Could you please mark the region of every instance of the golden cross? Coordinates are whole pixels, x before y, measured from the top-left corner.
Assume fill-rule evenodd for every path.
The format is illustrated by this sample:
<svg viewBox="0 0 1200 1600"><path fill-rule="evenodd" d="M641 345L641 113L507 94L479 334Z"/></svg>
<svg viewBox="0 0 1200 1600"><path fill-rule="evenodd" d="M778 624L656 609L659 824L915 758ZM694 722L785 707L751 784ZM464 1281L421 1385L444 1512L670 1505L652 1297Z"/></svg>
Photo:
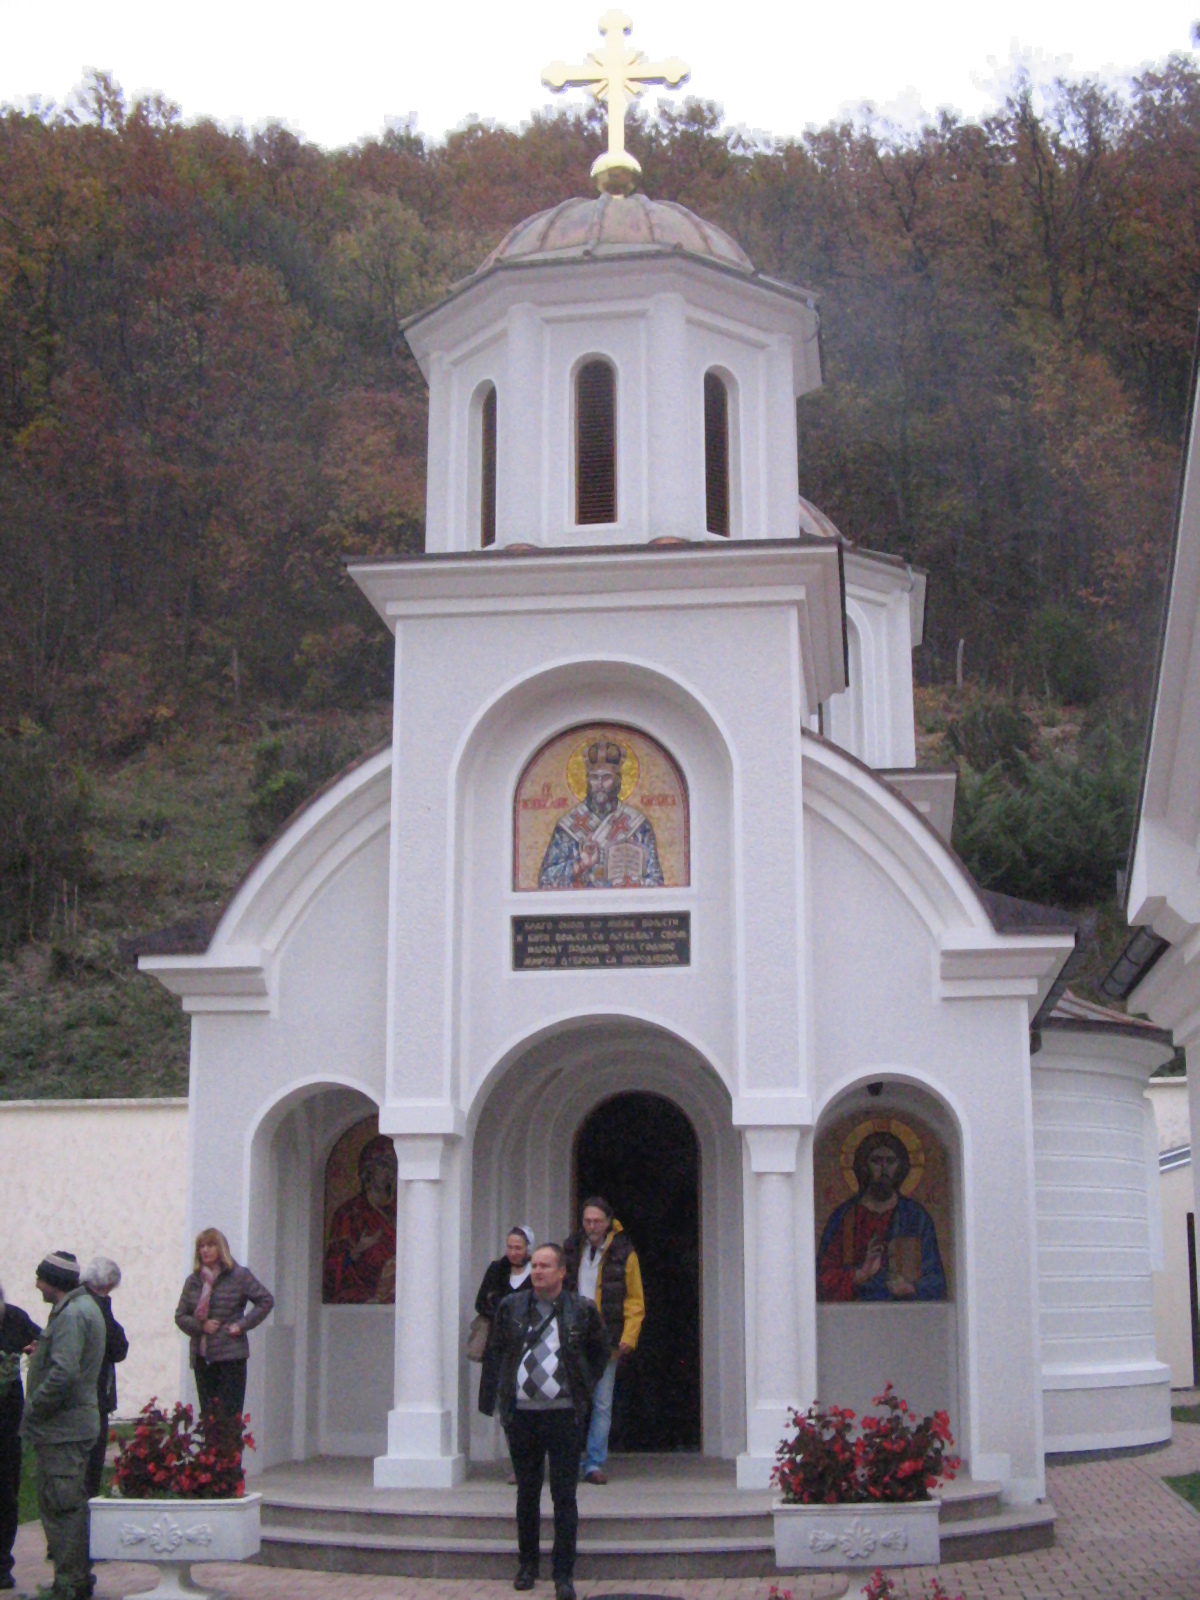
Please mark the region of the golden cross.
<svg viewBox="0 0 1200 1600"><path fill-rule="evenodd" d="M623 12L613 8L600 19L599 30L604 39L604 48L591 51L582 65L568 66L559 60L550 64L542 74L542 82L556 92L569 87L586 87L598 102L606 104L608 115L608 150L592 165L591 174L600 189L622 194L632 190L641 171L639 163L625 148L624 138L626 109L649 84L664 84L675 89L688 79L689 67L675 56L657 64L647 61L643 53L627 45L624 37L630 33L633 21Z"/></svg>

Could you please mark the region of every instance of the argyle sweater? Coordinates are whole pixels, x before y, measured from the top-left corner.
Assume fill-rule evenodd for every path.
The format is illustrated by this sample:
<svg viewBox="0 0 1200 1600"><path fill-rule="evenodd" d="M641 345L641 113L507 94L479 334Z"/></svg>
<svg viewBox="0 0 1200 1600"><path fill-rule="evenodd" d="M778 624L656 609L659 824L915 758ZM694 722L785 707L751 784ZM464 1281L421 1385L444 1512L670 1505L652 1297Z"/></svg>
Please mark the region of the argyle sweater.
<svg viewBox="0 0 1200 1600"><path fill-rule="evenodd" d="M517 1367L516 1406L517 1410L537 1410L574 1409L565 1367L562 1363L559 1324L554 1312L554 1304L534 1297L522 1355Z"/></svg>

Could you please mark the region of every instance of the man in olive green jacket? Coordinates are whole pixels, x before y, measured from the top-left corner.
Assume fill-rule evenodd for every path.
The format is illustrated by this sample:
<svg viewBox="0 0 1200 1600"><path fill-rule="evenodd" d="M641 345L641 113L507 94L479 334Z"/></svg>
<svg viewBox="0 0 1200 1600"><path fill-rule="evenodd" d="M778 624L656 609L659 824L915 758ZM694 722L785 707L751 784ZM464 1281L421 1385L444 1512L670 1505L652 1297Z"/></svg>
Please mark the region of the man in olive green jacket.
<svg viewBox="0 0 1200 1600"><path fill-rule="evenodd" d="M106 1343L104 1319L94 1299L80 1283L78 1262L70 1252L55 1252L44 1258L37 1268L37 1287L53 1309L31 1355L21 1435L35 1450L38 1507L54 1572L53 1600L85 1600L91 1591L86 1475L89 1453L100 1428L96 1389Z"/></svg>

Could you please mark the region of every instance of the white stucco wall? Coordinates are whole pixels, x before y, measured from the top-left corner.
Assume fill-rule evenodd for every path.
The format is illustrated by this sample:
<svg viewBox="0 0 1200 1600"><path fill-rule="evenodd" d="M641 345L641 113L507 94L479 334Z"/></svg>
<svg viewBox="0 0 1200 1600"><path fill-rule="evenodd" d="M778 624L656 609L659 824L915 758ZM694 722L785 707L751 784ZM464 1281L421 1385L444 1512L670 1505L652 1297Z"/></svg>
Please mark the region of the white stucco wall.
<svg viewBox="0 0 1200 1600"><path fill-rule="evenodd" d="M983 998L967 1003L940 999L930 984L934 936L878 858L844 830L848 821L826 804L808 817L810 899L818 932L811 947L817 1122L860 1106L865 1115L916 1113L935 1124L954 1160L958 1314L953 1330L938 1317L942 1307L824 1307L817 1334L830 1332L831 1312L918 1312L911 1322L897 1314L887 1332L912 1342L892 1346L886 1370L880 1350L860 1393L822 1393L822 1399L858 1406L890 1376L951 1410L956 1440L974 1475L1004 1481L1013 1499L1033 1499L1042 1492L1041 1395L1037 1348L1027 1010L1021 999ZM821 1380L847 1383L846 1349L818 1351ZM934 1336L942 1344L946 1370L936 1388L924 1342ZM882 1082L881 1097L867 1098L866 1083ZM871 1329L852 1331L860 1343Z"/></svg>
<svg viewBox="0 0 1200 1600"><path fill-rule="evenodd" d="M185 1228L188 1128L186 1099L149 1100L0 1102L0 1213L4 1220L0 1254L0 1278L9 1301L43 1324L46 1311L34 1286L35 1267L49 1249L71 1249L83 1265L99 1253L113 1258L122 1269L123 1280L113 1297L114 1313L130 1337L129 1359L118 1369L119 1415L132 1415L153 1395L172 1403L180 1393L182 1339L172 1319L187 1262Z"/></svg>

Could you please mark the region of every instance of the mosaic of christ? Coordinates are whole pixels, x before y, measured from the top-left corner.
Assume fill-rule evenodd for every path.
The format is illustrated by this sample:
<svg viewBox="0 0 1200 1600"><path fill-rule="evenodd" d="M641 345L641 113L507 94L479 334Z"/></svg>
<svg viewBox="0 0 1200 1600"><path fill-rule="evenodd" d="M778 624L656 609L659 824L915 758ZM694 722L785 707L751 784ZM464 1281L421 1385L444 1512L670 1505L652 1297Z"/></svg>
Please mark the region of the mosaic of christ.
<svg viewBox="0 0 1200 1600"><path fill-rule="evenodd" d="M645 733L619 724L596 724L570 730L545 744L528 764L518 784L514 809L514 888L526 890L679 887L689 883L687 788L679 769L667 752Z"/></svg>
<svg viewBox="0 0 1200 1600"><path fill-rule="evenodd" d="M815 1156L817 1195L817 1298L823 1302L913 1302L946 1300L949 1294L943 1250L948 1246L950 1217L947 1162L944 1149L932 1131L916 1124L912 1118L884 1117L861 1118L862 1114L821 1134Z"/></svg>

